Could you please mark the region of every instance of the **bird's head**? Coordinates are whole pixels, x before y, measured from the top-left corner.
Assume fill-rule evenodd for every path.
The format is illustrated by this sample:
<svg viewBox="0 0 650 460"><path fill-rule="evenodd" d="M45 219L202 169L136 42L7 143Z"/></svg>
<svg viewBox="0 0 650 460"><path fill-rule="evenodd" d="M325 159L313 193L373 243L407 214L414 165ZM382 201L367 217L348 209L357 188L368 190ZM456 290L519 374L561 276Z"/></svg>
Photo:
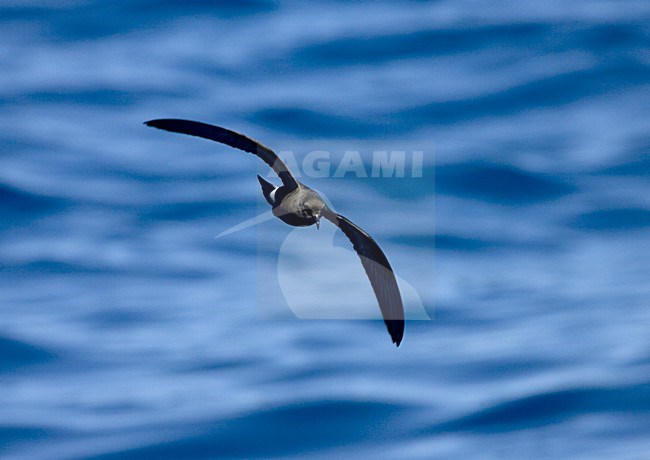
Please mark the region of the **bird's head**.
<svg viewBox="0 0 650 460"><path fill-rule="evenodd" d="M317 228L318 230L320 227L320 220L322 216L322 208L319 209L314 211L313 217L314 217Z"/></svg>
<svg viewBox="0 0 650 460"><path fill-rule="evenodd" d="M308 215L312 218L318 229L320 228L320 219L321 219L324 206L323 206L319 204L308 209Z"/></svg>

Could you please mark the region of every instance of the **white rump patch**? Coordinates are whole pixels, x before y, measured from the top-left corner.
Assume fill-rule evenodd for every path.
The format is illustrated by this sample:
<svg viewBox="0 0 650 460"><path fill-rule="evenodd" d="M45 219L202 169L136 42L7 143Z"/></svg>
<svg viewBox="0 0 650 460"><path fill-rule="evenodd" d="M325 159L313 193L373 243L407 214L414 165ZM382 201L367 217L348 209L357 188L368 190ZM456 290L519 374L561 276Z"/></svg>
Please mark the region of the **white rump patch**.
<svg viewBox="0 0 650 460"><path fill-rule="evenodd" d="M270 192L269 196L272 203L275 204L275 195L278 189L279 188L275 188L274 190Z"/></svg>

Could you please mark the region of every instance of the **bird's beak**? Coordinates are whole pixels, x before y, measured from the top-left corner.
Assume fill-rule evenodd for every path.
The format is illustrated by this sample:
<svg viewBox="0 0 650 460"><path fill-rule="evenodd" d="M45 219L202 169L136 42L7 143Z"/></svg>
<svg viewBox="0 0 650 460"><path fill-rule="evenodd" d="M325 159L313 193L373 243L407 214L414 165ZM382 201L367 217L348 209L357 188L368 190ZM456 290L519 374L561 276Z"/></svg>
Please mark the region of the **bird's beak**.
<svg viewBox="0 0 650 460"><path fill-rule="evenodd" d="M320 215L315 217L316 219L316 224L318 230L320 227L320 220L321 216Z"/></svg>

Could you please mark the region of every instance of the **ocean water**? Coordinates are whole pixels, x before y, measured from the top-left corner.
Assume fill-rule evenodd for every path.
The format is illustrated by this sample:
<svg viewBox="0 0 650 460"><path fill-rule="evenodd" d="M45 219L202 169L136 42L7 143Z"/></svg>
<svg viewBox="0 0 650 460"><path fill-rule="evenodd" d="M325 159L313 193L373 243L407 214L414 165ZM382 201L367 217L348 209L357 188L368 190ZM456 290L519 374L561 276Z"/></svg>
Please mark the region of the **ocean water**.
<svg viewBox="0 0 650 460"><path fill-rule="evenodd" d="M650 456L650 5L643 1L353 2L219 2L29 0L1 2L0 12L0 456L4 458L427 458L644 459ZM370 288L347 241L328 227L293 230L274 219L230 233L231 229L268 211L254 174L269 175L257 158L210 142L146 128L142 121L164 117L196 119L239 130L294 159L303 181L324 193L338 210L372 234L384 249L399 276L410 317L402 346L394 348L380 320L311 319L377 309ZM349 150L358 153L369 176L374 152L406 152L406 177L365 177L358 170L335 174ZM304 158L312 152L326 152L325 177L310 175ZM421 175L411 169L414 152L423 152Z"/></svg>

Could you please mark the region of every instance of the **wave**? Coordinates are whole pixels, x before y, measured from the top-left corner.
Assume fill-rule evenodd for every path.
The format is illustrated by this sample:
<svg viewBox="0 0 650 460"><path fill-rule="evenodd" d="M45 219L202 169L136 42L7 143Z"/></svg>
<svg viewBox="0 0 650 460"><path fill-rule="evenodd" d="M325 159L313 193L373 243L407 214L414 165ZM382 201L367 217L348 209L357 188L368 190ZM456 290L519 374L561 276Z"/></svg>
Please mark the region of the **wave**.
<svg viewBox="0 0 650 460"><path fill-rule="evenodd" d="M496 404L488 408L468 414L432 427L429 432L442 432L463 431L484 433L516 431L548 425L561 423L567 420L590 414L607 413L616 413L627 416L641 415L650 413L650 385L645 383L633 386L613 388L573 388L537 394Z"/></svg>

